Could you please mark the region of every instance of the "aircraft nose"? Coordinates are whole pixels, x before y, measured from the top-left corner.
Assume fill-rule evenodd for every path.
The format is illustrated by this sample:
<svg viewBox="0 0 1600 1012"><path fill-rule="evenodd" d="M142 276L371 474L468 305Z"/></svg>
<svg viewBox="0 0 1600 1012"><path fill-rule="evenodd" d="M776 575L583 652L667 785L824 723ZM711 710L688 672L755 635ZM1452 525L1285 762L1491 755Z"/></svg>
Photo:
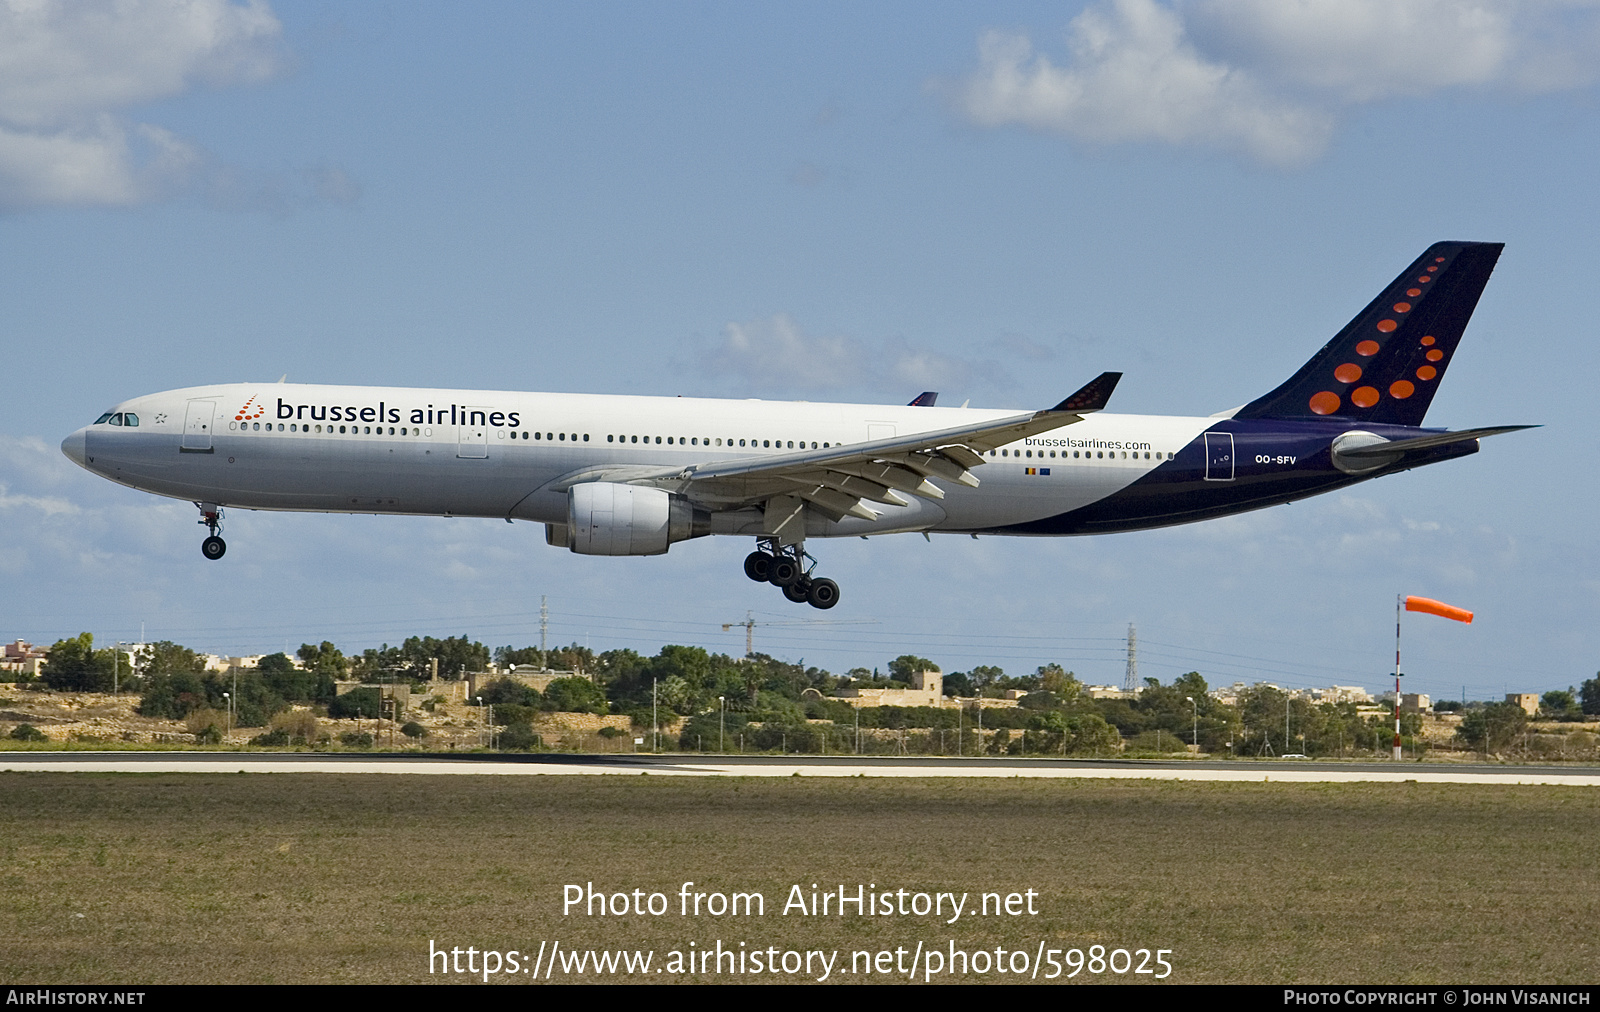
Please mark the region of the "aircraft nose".
<svg viewBox="0 0 1600 1012"><path fill-rule="evenodd" d="M64 439L61 445L62 452L71 460L81 466L87 467L87 428L76 431Z"/></svg>

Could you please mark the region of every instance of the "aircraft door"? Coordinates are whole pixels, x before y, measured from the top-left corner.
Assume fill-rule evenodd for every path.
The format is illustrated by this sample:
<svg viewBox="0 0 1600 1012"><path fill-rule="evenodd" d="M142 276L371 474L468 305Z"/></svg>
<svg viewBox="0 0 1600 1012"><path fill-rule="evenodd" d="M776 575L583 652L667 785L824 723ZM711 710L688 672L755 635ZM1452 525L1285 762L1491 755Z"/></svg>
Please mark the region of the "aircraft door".
<svg viewBox="0 0 1600 1012"><path fill-rule="evenodd" d="M190 400L187 404L185 425L179 452L189 452L212 453L212 430L215 402L211 400Z"/></svg>
<svg viewBox="0 0 1600 1012"><path fill-rule="evenodd" d="M487 409L469 409L465 411L466 418L458 427L458 457L480 459L489 457L486 420Z"/></svg>
<svg viewBox="0 0 1600 1012"><path fill-rule="evenodd" d="M1233 434L1226 432L1206 432L1205 437L1207 467L1204 480L1213 481L1232 481L1235 476L1235 451Z"/></svg>

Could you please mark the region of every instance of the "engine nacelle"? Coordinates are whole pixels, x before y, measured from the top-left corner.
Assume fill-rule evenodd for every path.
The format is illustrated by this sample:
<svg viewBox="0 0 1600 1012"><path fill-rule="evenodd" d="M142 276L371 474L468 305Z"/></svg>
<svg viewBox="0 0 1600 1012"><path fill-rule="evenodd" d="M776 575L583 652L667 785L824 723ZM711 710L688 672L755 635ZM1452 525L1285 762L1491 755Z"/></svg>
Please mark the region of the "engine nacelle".
<svg viewBox="0 0 1600 1012"><path fill-rule="evenodd" d="M657 488L602 482L589 482L573 486L569 492L567 547L576 554L619 556L664 554L672 543L710 534L710 513L697 509L686 499Z"/></svg>
<svg viewBox="0 0 1600 1012"><path fill-rule="evenodd" d="M1335 438L1331 446L1331 460L1335 467L1347 474L1356 475L1366 474L1392 464L1401 459L1402 453L1350 458L1343 456L1344 451L1378 446L1391 441L1373 433L1353 429Z"/></svg>

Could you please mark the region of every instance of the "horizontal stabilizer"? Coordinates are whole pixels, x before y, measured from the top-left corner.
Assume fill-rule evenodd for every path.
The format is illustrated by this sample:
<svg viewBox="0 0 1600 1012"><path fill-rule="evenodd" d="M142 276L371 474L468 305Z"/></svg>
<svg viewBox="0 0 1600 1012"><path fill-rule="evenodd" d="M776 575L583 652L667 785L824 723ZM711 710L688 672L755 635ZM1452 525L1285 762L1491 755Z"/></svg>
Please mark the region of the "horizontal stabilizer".
<svg viewBox="0 0 1600 1012"><path fill-rule="evenodd" d="M1397 453L1455 444L1504 433L1540 427L1536 425L1516 425L1482 428L1437 434L1407 439L1382 442L1347 450L1343 449L1338 451L1339 456L1345 458L1380 458L1392 456Z"/></svg>
<svg viewBox="0 0 1600 1012"><path fill-rule="evenodd" d="M938 393L934 391L925 391L909 402L908 406L919 406L932 407L936 405Z"/></svg>
<svg viewBox="0 0 1600 1012"><path fill-rule="evenodd" d="M1056 411L1068 411L1079 414L1103 410L1123 374L1119 372L1105 372L1049 410Z"/></svg>

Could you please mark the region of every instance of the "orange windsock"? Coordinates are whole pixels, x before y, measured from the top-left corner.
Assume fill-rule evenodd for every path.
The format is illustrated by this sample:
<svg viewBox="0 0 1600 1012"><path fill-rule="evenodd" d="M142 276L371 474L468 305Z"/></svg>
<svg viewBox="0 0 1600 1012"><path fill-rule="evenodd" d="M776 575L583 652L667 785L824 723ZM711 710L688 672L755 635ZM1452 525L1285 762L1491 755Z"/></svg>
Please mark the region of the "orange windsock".
<svg viewBox="0 0 1600 1012"><path fill-rule="evenodd" d="M1446 604L1436 600L1414 596L1406 596L1405 601L1405 610L1410 611L1421 612L1459 621L1470 624L1473 620L1473 612Z"/></svg>

